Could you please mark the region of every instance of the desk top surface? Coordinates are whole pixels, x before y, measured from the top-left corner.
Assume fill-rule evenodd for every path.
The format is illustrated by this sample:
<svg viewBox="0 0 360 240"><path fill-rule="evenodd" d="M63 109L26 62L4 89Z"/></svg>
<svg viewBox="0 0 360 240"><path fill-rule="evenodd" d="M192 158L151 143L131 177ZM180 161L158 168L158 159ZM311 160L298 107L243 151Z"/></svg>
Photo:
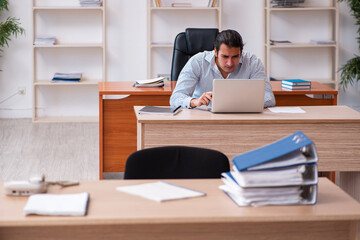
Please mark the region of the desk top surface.
<svg viewBox="0 0 360 240"><path fill-rule="evenodd" d="M184 109L175 116L143 114L138 114L139 109L143 106L134 106L138 122L142 123L161 122L165 123L167 122L171 123L176 122L202 122L206 121L209 122L222 123L220 122L229 123L283 123L326 122L353 122L360 123L360 112L352 109L346 106L300 106L307 113L272 113L269 109L265 109L263 113L229 113L221 114L217 113L215 114L204 110L188 109Z"/></svg>
<svg viewBox="0 0 360 240"><path fill-rule="evenodd" d="M165 180L171 183L201 191L208 194L204 197L171 201L159 203L114 190L117 186L121 186L151 182L156 180L110 180L81 182L79 186L63 188L56 186L50 186L48 193L70 193L89 192L90 196L88 215L84 217L71 217L23 216L23 209L27 201L28 197L17 197L4 195L3 183L0 184L0 226L44 226L108 224L188 223L195 222L199 223L230 222L262 222L285 221L312 221L335 220L360 220L360 204L327 179L319 178L319 184L318 201L316 205L304 206L277 206L255 207L239 207L224 193L217 187L223 184L220 179L174 180Z"/></svg>
<svg viewBox="0 0 360 240"><path fill-rule="evenodd" d="M99 95L161 95L171 95L172 92L176 85L176 81L165 81L165 87L141 88L133 87L134 81L118 81L116 82L99 82L98 86L99 88ZM312 88L303 90L288 90L282 89L281 85L281 81L271 81L272 88L275 95L293 95L316 94L328 94L337 95L338 91L322 84L318 82L312 82Z"/></svg>

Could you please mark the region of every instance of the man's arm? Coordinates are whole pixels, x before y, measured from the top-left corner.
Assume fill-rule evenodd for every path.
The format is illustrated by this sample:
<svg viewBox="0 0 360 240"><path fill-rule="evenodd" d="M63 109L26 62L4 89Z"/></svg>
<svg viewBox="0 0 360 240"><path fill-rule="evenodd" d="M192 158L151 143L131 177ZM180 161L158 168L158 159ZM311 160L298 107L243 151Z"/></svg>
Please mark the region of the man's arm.
<svg viewBox="0 0 360 240"><path fill-rule="evenodd" d="M265 79L265 87L264 106L265 108L275 106L276 101L273 93L271 85L265 71L265 69L260 59L258 58L257 57L251 65L253 67L250 78L253 79Z"/></svg>
<svg viewBox="0 0 360 240"><path fill-rule="evenodd" d="M196 55L188 61L180 73L177 82L176 86L170 98L170 105L175 107L180 106L184 108L191 108L191 102L193 93L198 82L200 78L201 70L199 60Z"/></svg>

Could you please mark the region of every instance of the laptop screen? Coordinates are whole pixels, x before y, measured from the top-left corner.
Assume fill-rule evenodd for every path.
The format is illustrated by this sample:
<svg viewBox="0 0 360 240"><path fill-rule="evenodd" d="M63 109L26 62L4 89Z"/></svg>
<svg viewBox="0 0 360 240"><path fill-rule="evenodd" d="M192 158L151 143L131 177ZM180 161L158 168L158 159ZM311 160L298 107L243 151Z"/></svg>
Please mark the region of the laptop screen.
<svg viewBox="0 0 360 240"><path fill-rule="evenodd" d="M265 79L214 79L213 82L212 108L212 112L217 113L234 112L232 113L249 112L262 112L264 109Z"/></svg>

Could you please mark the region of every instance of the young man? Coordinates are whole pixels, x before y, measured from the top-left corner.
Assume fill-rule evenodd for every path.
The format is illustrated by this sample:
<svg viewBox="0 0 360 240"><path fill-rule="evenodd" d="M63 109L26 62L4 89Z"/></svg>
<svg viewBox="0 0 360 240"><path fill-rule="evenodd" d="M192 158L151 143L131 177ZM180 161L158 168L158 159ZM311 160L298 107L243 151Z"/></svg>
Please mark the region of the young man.
<svg viewBox="0 0 360 240"><path fill-rule="evenodd" d="M224 30L218 34L214 44L214 50L201 52L193 56L185 65L180 74L175 88L170 99L170 105L175 106L181 106L184 108L192 108L204 105L209 105L212 99L213 79L266 79L264 103L264 107L275 106L275 100L270 83L266 75L264 67L260 60L254 55L243 50L244 45L241 37L239 33L233 30Z"/></svg>

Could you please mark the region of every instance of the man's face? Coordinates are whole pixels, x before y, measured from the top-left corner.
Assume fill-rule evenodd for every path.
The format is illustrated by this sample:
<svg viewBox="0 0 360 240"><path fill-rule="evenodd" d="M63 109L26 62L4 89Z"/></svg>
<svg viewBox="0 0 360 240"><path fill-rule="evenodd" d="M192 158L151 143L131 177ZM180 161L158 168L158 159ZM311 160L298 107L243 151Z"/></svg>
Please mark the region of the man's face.
<svg viewBox="0 0 360 240"><path fill-rule="evenodd" d="M216 62L221 72L221 70L226 73L230 73L234 71L239 63L239 60L241 56L241 52L240 47L232 47L234 48L229 47L225 44L221 44L218 52L215 48L215 50Z"/></svg>

